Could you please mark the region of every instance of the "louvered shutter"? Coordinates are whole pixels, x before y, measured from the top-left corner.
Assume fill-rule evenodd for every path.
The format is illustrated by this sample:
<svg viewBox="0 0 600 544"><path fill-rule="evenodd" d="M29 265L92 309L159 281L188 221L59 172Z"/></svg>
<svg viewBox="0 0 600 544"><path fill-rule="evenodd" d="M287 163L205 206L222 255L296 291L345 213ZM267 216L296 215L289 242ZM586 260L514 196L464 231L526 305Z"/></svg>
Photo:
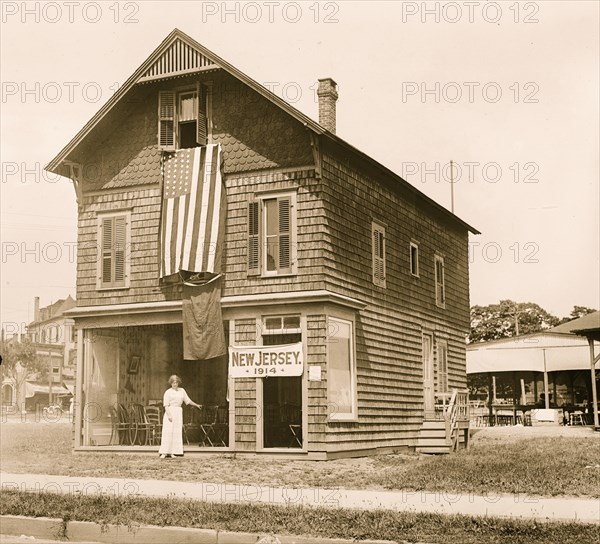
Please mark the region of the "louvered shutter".
<svg viewBox="0 0 600 544"><path fill-rule="evenodd" d="M116 217L114 227L114 286L123 286L125 282L126 239L126 221L125 217Z"/></svg>
<svg viewBox="0 0 600 544"><path fill-rule="evenodd" d="M207 96L206 87L198 82L197 91L197 98L198 102L197 113L197 143L200 145L207 145L208 136L207 115Z"/></svg>
<svg viewBox="0 0 600 544"><path fill-rule="evenodd" d="M248 204L248 274L256 275L260 273L260 211L259 202L255 201L250 201Z"/></svg>
<svg viewBox="0 0 600 544"><path fill-rule="evenodd" d="M438 344L438 391L443 393L448 391L448 379L447 356L447 345L445 341Z"/></svg>
<svg viewBox="0 0 600 544"><path fill-rule="evenodd" d="M106 218L102 219L101 236L101 283L103 287L111 284L113 280L112 277L112 268L113 256L112 251L113 229L113 218Z"/></svg>
<svg viewBox="0 0 600 544"><path fill-rule="evenodd" d="M291 209L291 203L289 198L279 198L278 203L279 242L279 261L278 272L286 272L291 270L290 245L291 223L290 213Z"/></svg>
<svg viewBox="0 0 600 544"><path fill-rule="evenodd" d="M444 261L440 258L436 258L436 300L437 304L441 305L445 305L445 289L444 266Z"/></svg>
<svg viewBox="0 0 600 544"><path fill-rule="evenodd" d="M158 118L159 120L158 135L159 148L169 151L175 150L175 93L171 91L159 91L159 105Z"/></svg>
<svg viewBox="0 0 600 544"><path fill-rule="evenodd" d="M385 237L383 228L373 224L373 283L379 286L385 286Z"/></svg>

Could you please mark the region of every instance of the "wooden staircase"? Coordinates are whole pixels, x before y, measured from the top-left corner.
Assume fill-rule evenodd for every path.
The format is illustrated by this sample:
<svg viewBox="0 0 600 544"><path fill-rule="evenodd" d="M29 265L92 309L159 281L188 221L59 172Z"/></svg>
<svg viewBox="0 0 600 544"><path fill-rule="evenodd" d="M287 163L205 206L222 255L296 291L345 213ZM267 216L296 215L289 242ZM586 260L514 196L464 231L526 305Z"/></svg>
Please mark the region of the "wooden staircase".
<svg viewBox="0 0 600 544"><path fill-rule="evenodd" d="M437 395L441 402L437 403L434 412L426 413L417 440L416 451L420 453L433 454L448 454L457 450L460 446L468 448L469 444L469 414L468 391L461 391L454 389L447 404L446 401L449 394Z"/></svg>

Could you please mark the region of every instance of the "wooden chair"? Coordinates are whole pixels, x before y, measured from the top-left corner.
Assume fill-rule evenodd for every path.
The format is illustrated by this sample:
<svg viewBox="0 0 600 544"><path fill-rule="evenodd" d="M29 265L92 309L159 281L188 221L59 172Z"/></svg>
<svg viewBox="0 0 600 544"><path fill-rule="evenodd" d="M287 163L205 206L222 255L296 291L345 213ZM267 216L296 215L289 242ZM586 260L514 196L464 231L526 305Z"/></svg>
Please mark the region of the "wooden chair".
<svg viewBox="0 0 600 544"><path fill-rule="evenodd" d="M149 440L149 445L160 445L162 434L162 424L163 414L159 405L151 405L144 408L146 419L150 425Z"/></svg>
<svg viewBox="0 0 600 544"><path fill-rule="evenodd" d="M111 436L109 441L109 445L131 445L131 422L128 412L122 404L118 403L114 406L109 407L109 413L111 420Z"/></svg>
<svg viewBox="0 0 600 544"><path fill-rule="evenodd" d="M284 404L282 407L282 423L287 427L289 434L289 440L288 447L302 447L302 411L300 406L289 404Z"/></svg>
<svg viewBox="0 0 600 544"><path fill-rule="evenodd" d="M140 404L132 403L129 408L130 418L130 443L133 445L146 445L150 444L150 438L152 427L146 416L145 408Z"/></svg>
<svg viewBox="0 0 600 544"><path fill-rule="evenodd" d="M219 411L219 406L203 406L201 410L200 427L201 435L200 442L200 446L206 447L208 442L209 447L214 447L215 443L215 433Z"/></svg>
<svg viewBox="0 0 600 544"><path fill-rule="evenodd" d="M201 429L199 413L195 407L185 406L183 409L183 416L184 420L183 425L183 438L188 446L190 444L189 435L196 432Z"/></svg>
<svg viewBox="0 0 600 544"><path fill-rule="evenodd" d="M213 443L217 446L227 447L229 426L228 423L229 414L227 405L222 405L217 407L217 417L214 426L214 436Z"/></svg>

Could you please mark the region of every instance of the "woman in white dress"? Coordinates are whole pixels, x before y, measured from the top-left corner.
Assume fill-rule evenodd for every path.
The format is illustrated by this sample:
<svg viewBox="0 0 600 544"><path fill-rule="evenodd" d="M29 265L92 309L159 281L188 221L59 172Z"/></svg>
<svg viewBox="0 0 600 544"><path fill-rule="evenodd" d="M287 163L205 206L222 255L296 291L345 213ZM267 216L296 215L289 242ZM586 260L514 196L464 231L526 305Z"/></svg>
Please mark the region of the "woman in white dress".
<svg viewBox="0 0 600 544"><path fill-rule="evenodd" d="M181 379L176 375L172 375L169 379L170 388L165 393L163 399L163 403L165 411L163 422L161 441L161 445L159 451L160 458L179 456L183 456L183 444L182 433L183 427L182 404L191 405L200 409L200 406L191 400L184 389L180 387Z"/></svg>

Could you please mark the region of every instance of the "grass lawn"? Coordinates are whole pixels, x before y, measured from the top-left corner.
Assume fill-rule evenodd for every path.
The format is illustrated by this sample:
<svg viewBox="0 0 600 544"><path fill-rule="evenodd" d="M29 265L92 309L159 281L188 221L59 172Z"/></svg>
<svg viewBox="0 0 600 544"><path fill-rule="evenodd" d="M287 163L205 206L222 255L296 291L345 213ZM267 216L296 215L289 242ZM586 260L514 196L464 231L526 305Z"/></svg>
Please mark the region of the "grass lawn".
<svg viewBox="0 0 600 544"><path fill-rule="evenodd" d="M492 544L506 542L513 544L576 544L598 542L598 526L573 523L537 523L533 521L510 520L452 515L401 513L380 510L376 511L245 504L220 504L191 501L146 498L60 495L48 493L29 493L3 490L0 513L36 517L50 517L76 521L91 521L103 524L117 524L133 528L137 525L150 525L192 527L234 531L330 537L354 538L358 541L366 539L379 539L446 544Z"/></svg>
<svg viewBox="0 0 600 544"><path fill-rule="evenodd" d="M475 434L471 449L446 456L428 456L409 453L321 462L309 461L260 461L236 458L230 454L205 457L186 456L182 459L162 461L155 456L105 452L99 453L88 452L74 454L71 449L71 426L65 423L22 423L9 421L0 425L0 448L1 468L4 472L113 477L135 479L156 479L268 485L294 487L319 487L357 489L419 490L476 493L517 493L530 495L600 497L600 435L587 428L500 428L482 429Z"/></svg>

